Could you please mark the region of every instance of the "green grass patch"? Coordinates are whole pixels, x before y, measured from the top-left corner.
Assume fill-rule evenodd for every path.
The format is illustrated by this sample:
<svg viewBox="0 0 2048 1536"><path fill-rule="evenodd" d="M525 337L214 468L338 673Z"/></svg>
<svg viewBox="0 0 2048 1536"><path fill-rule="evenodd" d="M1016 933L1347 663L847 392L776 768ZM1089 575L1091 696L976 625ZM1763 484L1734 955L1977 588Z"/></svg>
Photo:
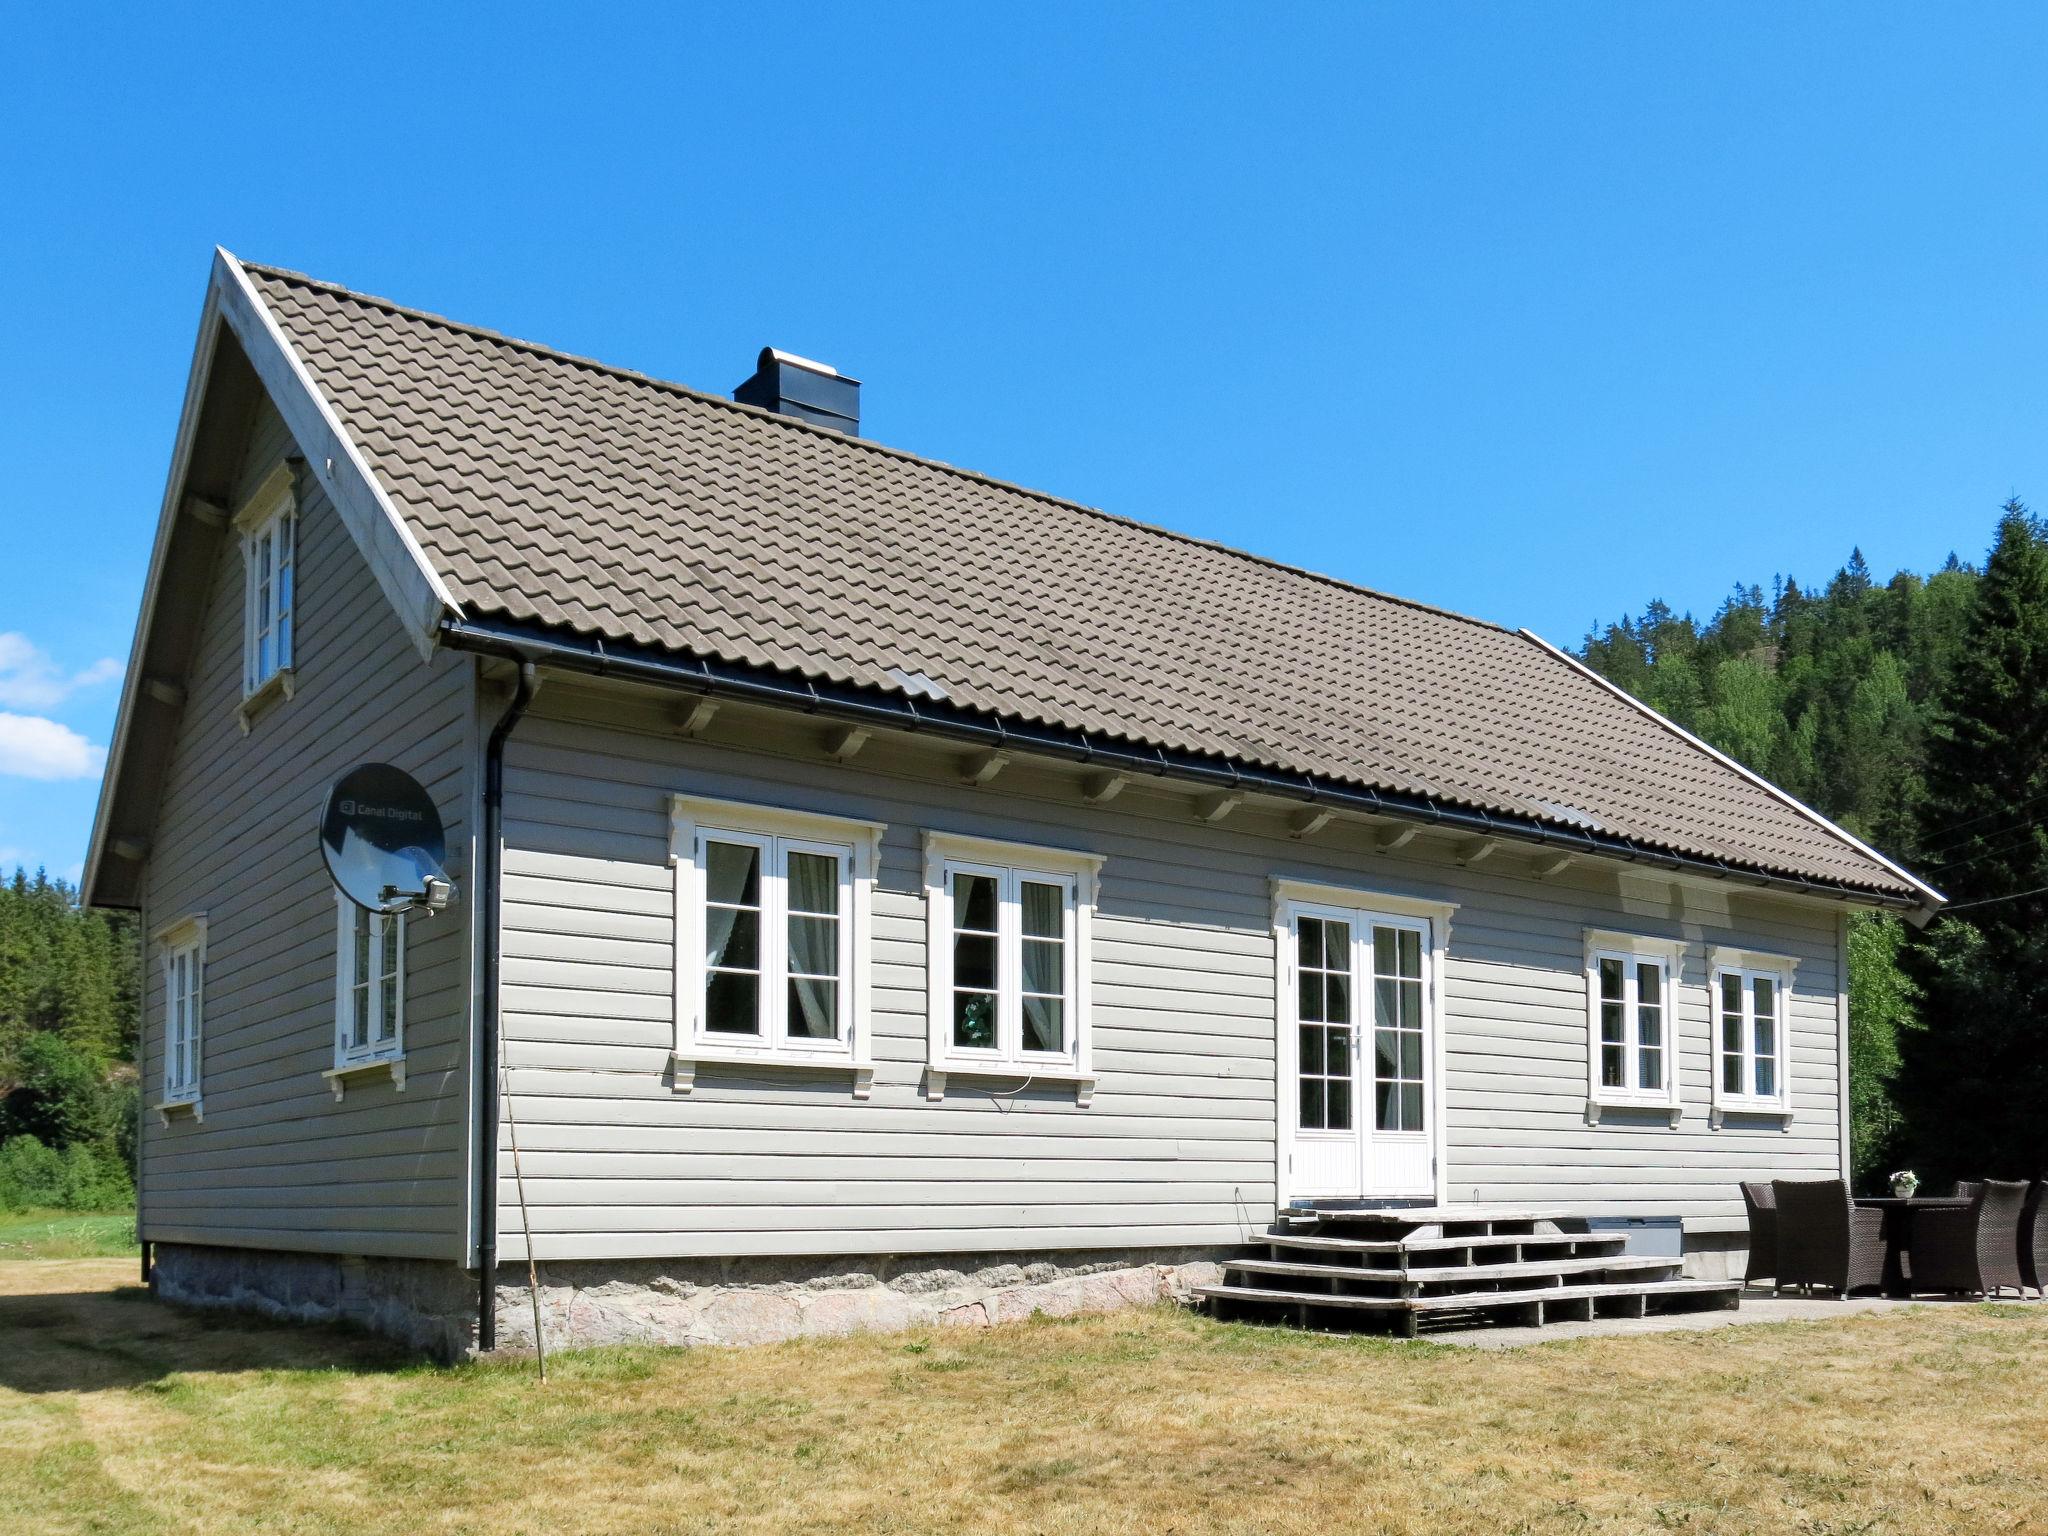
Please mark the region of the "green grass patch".
<svg viewBox="0 0 2048 1536"><path fill-rule="evenodd" d="M0 1211L0 1261L119 1257L138 1250L134 1212L88 1214L44 1209L15 1212Z"/></svg>

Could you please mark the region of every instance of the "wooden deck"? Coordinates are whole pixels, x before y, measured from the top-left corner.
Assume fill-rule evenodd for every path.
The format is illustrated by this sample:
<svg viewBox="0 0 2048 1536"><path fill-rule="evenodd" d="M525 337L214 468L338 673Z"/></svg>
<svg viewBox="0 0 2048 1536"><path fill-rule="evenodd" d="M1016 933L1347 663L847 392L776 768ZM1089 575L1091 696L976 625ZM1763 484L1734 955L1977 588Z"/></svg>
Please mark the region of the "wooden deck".
<svg viewBox="0 0 2048 1536"><path fill-rule="evenodd" d="M1265 1251L1228 1261L1221 1281L1197 1291L1218 1316L1292 1321L1304 1326L1352 1327L1371 1317L1412 1338L1423 1326L1590 1321L1601 1316L1640 1317L1656 1311L1738 1307L1742 1284L1736 1281L1686 1279L1678 1256L1628 1255L1622 1233L1589 1231L1586 1216L1555 1208L1431 1206L1372 1210L1349 1207L1282 1211L1259 1246Z"/></svg>

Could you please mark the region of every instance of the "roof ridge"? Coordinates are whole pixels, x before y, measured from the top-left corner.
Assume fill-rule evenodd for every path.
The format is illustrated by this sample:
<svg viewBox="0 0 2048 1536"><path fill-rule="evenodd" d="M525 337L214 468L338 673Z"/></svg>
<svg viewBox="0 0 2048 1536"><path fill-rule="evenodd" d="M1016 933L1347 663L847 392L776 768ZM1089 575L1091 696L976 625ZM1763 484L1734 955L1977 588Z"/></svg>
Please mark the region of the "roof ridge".
<svg viewBox="0 0 2048 1536"><path fill-rule="evenodd" d="M1155 535L1250 562L1290 575L1511 637L1519 632L1504 624L1368 586L1219 541L1097 507L1033 487L869 439L849 435L670 380L407 305L288 268L243 261L245 270L323 291L399 315L551 360L587 369L719 407L741 415L917 465Z"/></svg>

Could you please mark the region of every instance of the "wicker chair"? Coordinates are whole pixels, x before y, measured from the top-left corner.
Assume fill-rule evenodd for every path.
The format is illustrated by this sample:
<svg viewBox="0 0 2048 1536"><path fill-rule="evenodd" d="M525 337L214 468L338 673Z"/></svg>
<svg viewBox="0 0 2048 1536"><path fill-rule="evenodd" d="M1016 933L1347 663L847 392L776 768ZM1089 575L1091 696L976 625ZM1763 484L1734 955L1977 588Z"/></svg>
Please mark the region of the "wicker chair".
<svg viewBox="0 0 2048 1536"><path fill-rule="evenodd" d="M2048 1179L2034 1181L2029 1193L2022 1217L2019 1235L2019 1260L2023 1280L2043 1296L2048 1296L2048 1207Z"/></svg>
<svg viewBox="0 0 2048 1536"><path fill-rule="evenodd" d="M2028 1193L2027 1182L1991 1180L1984 1182L1967 1207L1915 1211L1912 1240L1912 1278L1915 1291L1942 1291L1992 1295L2006 1287L2024 1291L2024 1281L2020 1261L2020 1228Z"/></svg>
<svg viewBox="0 0 2048 1536"><path fill-rule="evenodd" d="M1883 1211L1856 1207L1843 1180L1775 1181L1772 1186L1777 1215L1775 1289L1782 1291L1786 1286L1823 1287L1845 1297L1852 1291L1883 1285L1885 1252Z"/></svg>
<svg viewBox="0 0 2048 1536"><path fill-rule="evenodd" d="M1740 1186L1748 1216L1749 1230L1749 1247L1744 1282L1752 1285L1765 1275L1775 1277L1777 1270L1777 1213L1773 1185L1767 1181L1743 1182Z"/></svg>
<svg viewBox="0 0 2048 1536"><path fill-rule="evenodd" d="M1960 1199L1976 1199L1983 1188L1983 1183L1975 1181L1959 1180L1954 1184L1953 1197Z"/></svg>

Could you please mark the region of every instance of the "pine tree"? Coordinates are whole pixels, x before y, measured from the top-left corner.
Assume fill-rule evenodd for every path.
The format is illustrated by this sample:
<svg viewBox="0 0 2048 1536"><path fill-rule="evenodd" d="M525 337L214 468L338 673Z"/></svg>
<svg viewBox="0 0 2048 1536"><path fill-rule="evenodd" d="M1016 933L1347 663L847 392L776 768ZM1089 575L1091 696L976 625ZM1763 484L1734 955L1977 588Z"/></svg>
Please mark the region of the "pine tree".
<svg viewBox="0 0 2048 1536"><path fill-rule="evenodd" d="M1940 918L1908 947L1908 963L1925 994L1926 1031L1909 1039L1901 1080L1909 1149L1923 1173L2031 1177L2048 1167L2042 1108L2048 1088L2048 1054L2040 1044L2041 1019L2048 1016L2048 824L2048 532L2016 499L2006 505L1938 720L1931 729L1926 774L1926 816L1918 851L1921 870L1948 894L1958 911Z"/></svg>

